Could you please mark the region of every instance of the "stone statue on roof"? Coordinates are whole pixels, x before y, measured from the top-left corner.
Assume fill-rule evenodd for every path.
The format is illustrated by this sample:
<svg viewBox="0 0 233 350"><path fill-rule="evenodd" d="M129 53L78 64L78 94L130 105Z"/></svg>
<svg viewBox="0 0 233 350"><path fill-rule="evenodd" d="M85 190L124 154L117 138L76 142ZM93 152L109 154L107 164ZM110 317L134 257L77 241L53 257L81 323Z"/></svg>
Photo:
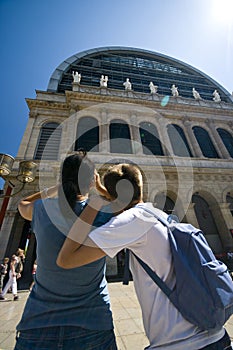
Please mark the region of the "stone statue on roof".
<svg viewBox="0 0 233 350"><path fill-rule="evenodd" d="M217 90L215 89L213 93L213 97L214 95L213 100L213 101L217 102L221 102L221 98Z"/></svg>
<svg viewBox="0 0 233 350"><path fill-rule="evenodd" d="M123 84L123 85L125 88L125 90L132 90L132 85L130 81L129 82L129 78L126 78L126 80Z"/></svg>
<svg viewBox="0 0 233 350"><path fill-rule="evenodd" d="M156 94L158 89L158 86L154 85L155 84L151 81L149 84L149 86L151 94Z"/></svg>
<svg viewBox="0 0 233 350"><path fill-rule="evenodd" d="M108 76L101 75L100 82L100 87L104 87L107 88L108 78Z"/></svg>
<svg viewBox="0 0 233 350"><path fill-rule="evenodd" d="M73 82L76 83L80 84L81 80L81 73L76 72L78 71L74 72L73 70L72 74L73 78Z"/></svg>
<svg viewBox="0 0 233 350"><path fill-rule="evenodd" d="M171 88L172 96L174 97L178 97L179 96L178 87L174 86L176 85L174 83Z"/></svg>
<svg viewBox="0 0 233 350"><path fill-rule="evenodd" d="M202 99L198 91L193 87L192 90L193 96L195 99L196 100L201 100Z"/></svg>

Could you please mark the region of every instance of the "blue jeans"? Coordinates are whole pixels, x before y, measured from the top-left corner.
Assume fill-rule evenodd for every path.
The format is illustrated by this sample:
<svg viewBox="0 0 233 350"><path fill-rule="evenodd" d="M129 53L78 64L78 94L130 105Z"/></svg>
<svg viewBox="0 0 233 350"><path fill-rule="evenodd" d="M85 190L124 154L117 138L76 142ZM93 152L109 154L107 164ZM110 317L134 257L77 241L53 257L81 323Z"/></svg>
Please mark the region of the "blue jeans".
<svg viewBox="0 0 233 350"><path fill-rule="evenodd" d="M203 348L199 349L202 350L232 350L230 337L229 336L226 330L225 333L225 334L221 339L214 343L208 345Z"/></svg>
<svg viewBox="0 0 233 350"><path fill-rule="evenodd" d="M113 330L103 331L92 330L84 329L80 327L70 326L58 326L56 327L51 327L35 329L17 332L16 339L16 344L14 350L83 350L117 350L116 342L115 337Z"/></svg>
<svg viewBox="0 0 233 350"><path fill-rule="evenodd" d="M219 340L200 349L198 350L232 350L231 344L231 340L227 332L228 331L225 331L225 335ZM145 350L149 348L149 346L144 349Z"/></svg>

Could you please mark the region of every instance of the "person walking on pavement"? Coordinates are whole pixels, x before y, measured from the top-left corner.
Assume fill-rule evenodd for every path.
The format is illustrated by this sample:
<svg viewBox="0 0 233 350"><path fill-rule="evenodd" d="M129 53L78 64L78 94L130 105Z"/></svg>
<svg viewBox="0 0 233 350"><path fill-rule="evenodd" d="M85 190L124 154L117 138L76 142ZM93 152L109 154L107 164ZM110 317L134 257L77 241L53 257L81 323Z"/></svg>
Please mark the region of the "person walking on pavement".
<svg viewBox="0 0 233 350"><path fill-rule="evenodd" d="M17 327L15 350L39 350L43 349L82 350L94 349L99 350L116 350L116 344L113 326L112 314L110 307L109 295L105 275L106 262L104 258L80 268L68 269L63 269L57 266L56 258L73 223L90 200L88 198L89 190L95 181L95 166L87 156L85 152L77 152L65 158L61 171L61 183L57 185L31 195L21 200L18 206L20 214L26 219L32 221L31 226L36 237L37 245L36 259L37 267L35 283L28 297L22 317ZM104 224L112 217L112 213L107 211L97 214L94 225L98 226Z"/></svg>
<svg viewBox="0 0 233 350"><path fill-rule="evenodd" d="M9 279L8 280L0 295L0 300L7 300L7 298L5 298L6 293L8 292L9 288L11 288L13 296L13 300L16 301L18 300L17 289L17 277L19 276L15 270L15 268L18 262L17 256L16 255L12 255L10 263Z"/></svg>
<svg viewBox="0 0 233 350"><path fill-rule="evenodd" d="M6 256L3 260L3 262L0 266L0 295L2 292L5 276L7 275L8 269L9 258L7 257Z"/></svg>
<svg viewBox="0 0 233 350"><path fill-rule="evenodd" d="M31 291L33 286L35 283L36 272L37 268L37 264L36 259L33 264L32 273L32 279L33 279L31 284L29 288L29 291Z"/></svg>
<svg viewBox="0 0 233 350"><path fill-rule="evenodd" d="M73 225L58 256L57 264L64 268L70 268L79 267L107 255L113 258L123 249L127 248L142 260L163 279L170 288L175 287L176 277L174 271L171 251L166 227L152 215L148 215L145 209L153 207L152 203L143 203L143 186L142 175L139 169L131 164L119 164L110 168L104 175L104 183L108 195L113 201L117 215L104 225L95 229L90 232L91 224L104 202L100 198L85 208L79 219ZM232 350L230 338L224 327L211 331L202 330L186 320L152 279L143 269L134 255L130 253L130 265L137 297L142 310L144 328L150 344L146 349L177 350ZM160 217L168 221L168 215L157 208ZM80 241L80 231L83 235Z"/></svg>

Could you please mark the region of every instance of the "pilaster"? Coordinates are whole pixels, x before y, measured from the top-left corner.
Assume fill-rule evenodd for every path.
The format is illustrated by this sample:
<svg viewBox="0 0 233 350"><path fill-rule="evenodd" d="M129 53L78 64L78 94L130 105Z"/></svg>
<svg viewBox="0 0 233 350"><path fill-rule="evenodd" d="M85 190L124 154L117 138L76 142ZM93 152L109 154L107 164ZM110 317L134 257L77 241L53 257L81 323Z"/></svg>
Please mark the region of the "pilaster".
<svg viewBox="0 0 233 350"><path fill-rule="evenodd" d="M218 203L214 205L209 206L214 218L218 218L215 220L218 230L223 246L225 249L231 247L233 250L233 241L232 237L230 233L230 229L233 228L233 218L230 212L229 205L231 204L227 203ZM219 212L220 209L220 214Z"/></svg>
<svg viewBox="0 0 233 350"><path fill-rule="evenodd" d="M218 153L221 158L229 159L231 158L223 143L221 138L216 129L214 124L211 120L207 120L207 123L211 131L212 136L212 140L216 147L216 149Z"/></svg>
<svg viewBox="0 0 233 350"><path fill-rule="evenodd" d="M190 203L188 207L187 205L187 210L185 215L186 217L187 222L198 228L199 228L199 226L195 212L194 208L195 204L196 203Z"/></svg>
<svg viewBox="0 0 233 350"><path fill-rule="evenodd" d="M183 123L187 132L186 137L187 135L188 143L191 149L194 156L194 157L198 157L203 158L203 154L202 153L199 145L197 141L193 132L191 122L188 120L184 120Z"/></svg>
<svg viewBox="0 0 233 350"><path fill-rule="evenodd" d="M163 149L164 155L169 156L173 155L173 151L169 137L167 131L167 124L165 122L165 118L161 117L158 120L160 128L160 133L162 137L160 141Z"/></svg>
<svg viewBox="0 0 233 350"><path fill-rule="evenodd" d="M137 124L137 116L133 114L130 117L130 124L129 126L131 135L132 145L133 154L138 154L142 155L143 154L143 150L140 135L139 128Z"/></svg>
<svg viewBox="0 0 233 350"><path fill-rule="evenodd" d="M99 132L99 152L102 153L110 153L109 134L109 128L108 117L108 113L106 110L102 110L98 113L100 113L100 120L101 120Z"/></svg>

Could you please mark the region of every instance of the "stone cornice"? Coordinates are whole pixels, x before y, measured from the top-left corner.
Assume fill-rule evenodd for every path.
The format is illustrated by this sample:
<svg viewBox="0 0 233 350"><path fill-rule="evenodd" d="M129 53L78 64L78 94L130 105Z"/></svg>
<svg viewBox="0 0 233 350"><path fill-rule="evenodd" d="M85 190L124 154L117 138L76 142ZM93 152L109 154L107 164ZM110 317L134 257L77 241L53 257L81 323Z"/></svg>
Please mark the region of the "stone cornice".
<svg viewBox="0 0 233 350"><path fill-rule="evenodd" d="M30 99L26 99L27 104L29 108L29 109L36 108L53 109L62 110L66 110L70 108L67 106L67 103L60 102L49 100L51 101L44 100Z"/></svg>
<svg viewBox="0 0 233 350"><path fill-rule="evenodd" d="M163 108L161 104L164 96L133 92L128 92L122 91L116 95L112 94L101 94L102 89L92 88L87 88L82 91L77 92L71 91L66 91L67 103L77 101L78 105L83 101L87 101L97 103L103 103L118 102L138 104L154 109L155 109L159 112L163 112L172 110L179 112L188 112L192 111L194 113L208 113L211 115L222 115L224 112L224 115L233 117L233 104L223 102L219 103L214 102L210 101L197 101L192 99L179 97L175 98L169 95L169 101ZM112 89L108 89L115 92L116 90ZM97 91L101 91L98 94Z"/></svg>
<svg viewBox="0 0 233 350"><path fill-rule="evenodd" d="M59 93L55 94L51 92L39 92L47 98L43 99L31 99L27 98L26 101L30 110L33 109L61 110L68 111L72 110L75 111L82 110L94 104L120 102L143 106L155 110L162 115L168 118L183 118L185 114L188 117L192 112L192 116L201 120L205 117L217 120L222 120L224 114L224 120L228 122L233 120L233 104L223 102L219 103L216 103L212 101L197 101L193 99L179 97L175 98L169 95L169 102L164 107L160 104L163 100L164 96L158 94L154 95L144 93L120 91L113 89L104 89L104 94L102 88L86 87L78 91L66 91L65 95L60 94L66 102L59 101Z"/></svg>

